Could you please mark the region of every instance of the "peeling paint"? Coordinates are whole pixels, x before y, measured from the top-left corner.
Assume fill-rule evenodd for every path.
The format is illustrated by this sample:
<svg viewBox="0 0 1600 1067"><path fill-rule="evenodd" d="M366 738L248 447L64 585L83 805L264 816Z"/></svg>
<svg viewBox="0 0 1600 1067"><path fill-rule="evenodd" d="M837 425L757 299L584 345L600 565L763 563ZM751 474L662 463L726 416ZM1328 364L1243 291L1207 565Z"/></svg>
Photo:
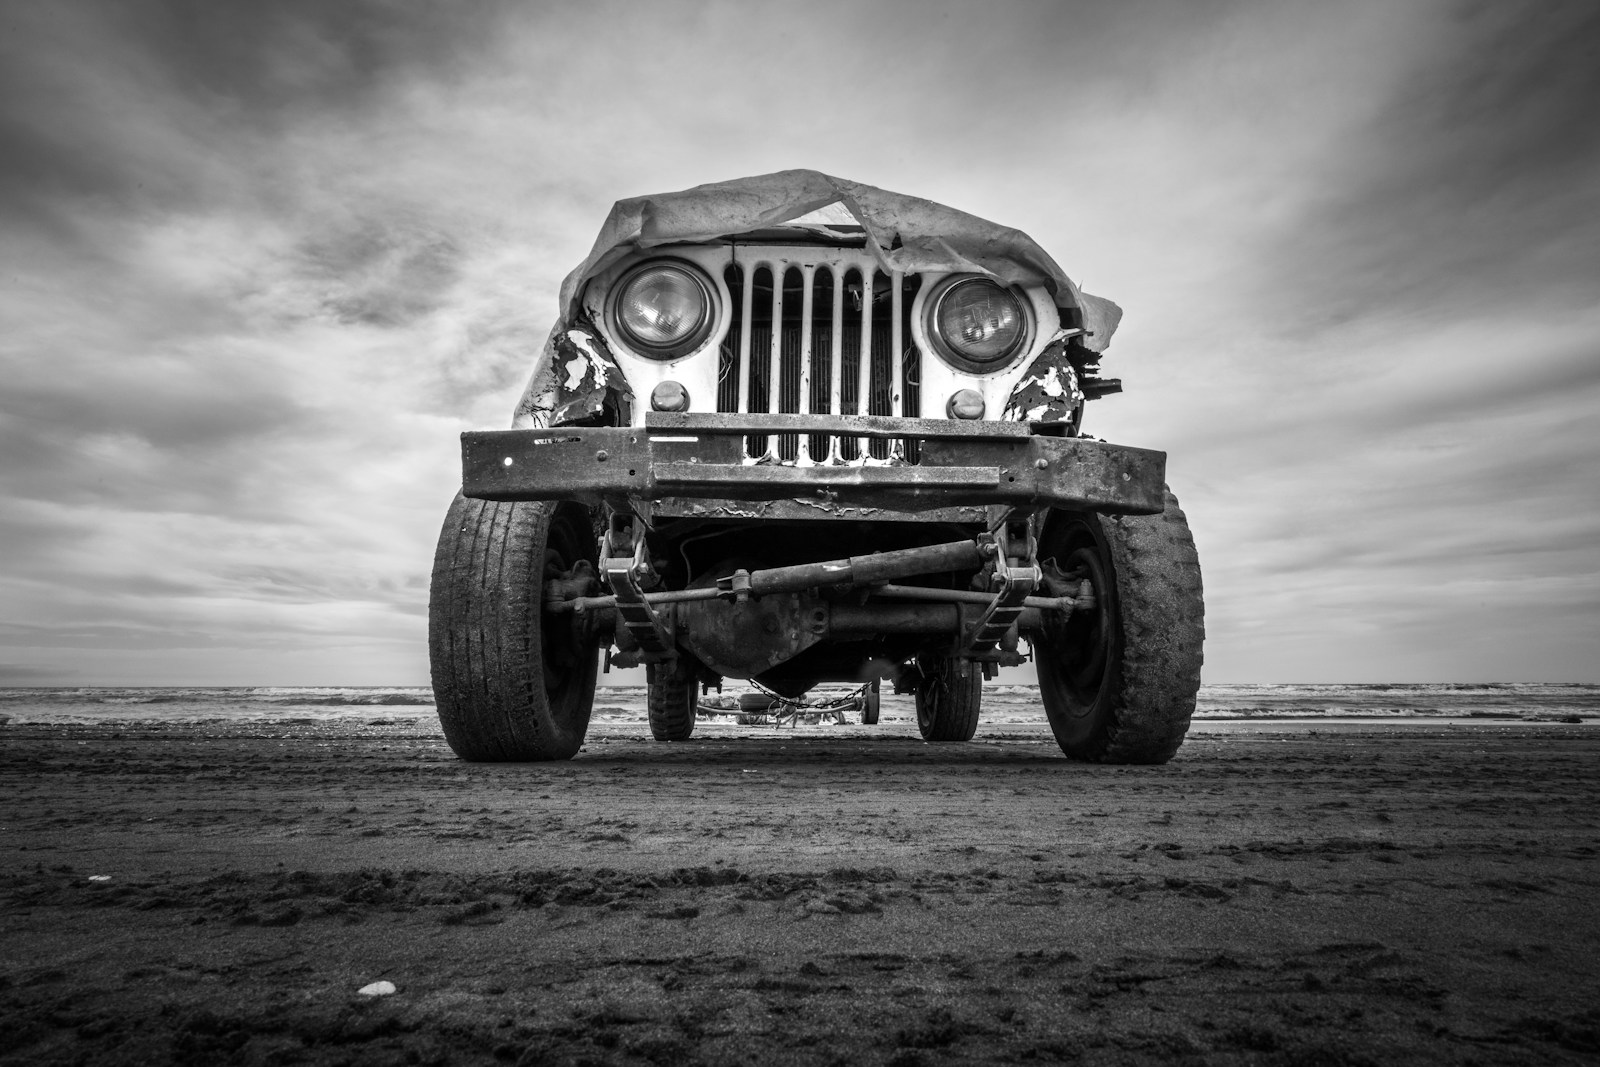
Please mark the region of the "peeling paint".
<svg viewBox="0 0 1600 1067"><path fill-rule="evenodd" d="M1075 430L1080 418L1085 396L1080 386L1077 372L1068 357L1066 338L1077 331L1062 331L1033 363L1014 389L1002 413L1002 418L1015 421L1038 422L1066 422Z"/></svg>
<svg viewBox="0 0 1600 1067"><path fill-rule="evenodd" d="M569 327L559 321L547 340L513 418L513 428L529 428L612 420L605 417L609 406L617 424L627 425L634 393L597 332L585 324Z"/></svg>
<svg viewBox="0 0 1600 1067"><path fill-rule="evenodd" d="M576 389L590 368L587 360L580 357L570 360L566 366L567 378L564 384L564 388L569 391Z"/></svg>

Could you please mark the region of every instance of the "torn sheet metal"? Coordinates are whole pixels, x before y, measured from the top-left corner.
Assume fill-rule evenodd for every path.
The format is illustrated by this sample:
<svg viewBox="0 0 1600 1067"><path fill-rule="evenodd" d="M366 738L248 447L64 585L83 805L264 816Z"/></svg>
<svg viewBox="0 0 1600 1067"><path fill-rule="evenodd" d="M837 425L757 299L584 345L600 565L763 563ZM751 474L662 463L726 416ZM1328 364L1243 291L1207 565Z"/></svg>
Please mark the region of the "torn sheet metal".
<svg viewBox="0 0 1600 1067"><path fill-rule="evenodd" d="M1123 312L1115 303L1081 291L1051 257L1024 233L939 204L807 170L791 170L619 201L613 206L588 257L564 279L561 291L562 316L552 331L514 415L514 428L609 422L626 426L633 395L599 333L587 321L580 303L584 285L593 276L640 250L666 245L723 240L756 231L780 229L861 239L886 272L965 272L989 276L1005 284L1042 285L1061 308L1075 309L1082 319L1079 343L1097 354L1106 348ZM1040 389L1077 388L1076 374L1067 365ZM1030 406L1056 410L1059 398L1052 394ZM621 419L602 418L610 404Z"/></svg>
<svg viewBox="0 0 1600 1067"><path fill-rule="evenodd" d="M1076 433L1081 416L1085 395L1080 385L1078 374L1067 354L1068 342L1064 339L1057 339L1040 354L1014 389L1001 417L1006 420L1025 422L1064 422L1070 424L1068 434Z"/></svg>
<svg viewBox="0 0 1600 1067"><path fill-rule="evenodd" d="M578 313L583 286L592 276L638 250L676 243L712 241L754 231L782 227L829 230L842 209L865 231L867 246L886 272L967 272L986 275L1006 284L1042 284L1061 307L1082 309L1086 348L1103 352L1121 318L1121 309L1111 301L1082 292L1041 247L1021 232L942 205L809 170L791 170L618 201L613 207L588 257L565 279L561 292L562 313L571 322Z"/></svg>
<svg viewBox="0 0 1600 1067"><path fill-rule="evenodd" d="M558 321L536 362L535 370L514 414L513 429L569 425L628 425L631 421L632 391L599 332L586 323L570 328Z"/></svg>

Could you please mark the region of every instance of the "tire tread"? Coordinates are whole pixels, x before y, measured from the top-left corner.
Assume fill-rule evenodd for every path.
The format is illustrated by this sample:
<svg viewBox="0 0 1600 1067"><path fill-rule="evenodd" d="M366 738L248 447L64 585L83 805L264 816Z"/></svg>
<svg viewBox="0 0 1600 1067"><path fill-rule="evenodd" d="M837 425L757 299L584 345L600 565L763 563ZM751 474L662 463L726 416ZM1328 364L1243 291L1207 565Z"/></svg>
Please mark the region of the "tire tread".
<svg viewBox="0 0 1600 1067"><path fill-rule="evenodd" d="M918 725L924 740L931 742L966 742L975 735L981 710L982 688L982 670L976 663L964 664L954 656L938 656L929 666L929 670L918 685L915 697L918 711Z"/></svg>
<svg viewBox="0 0 1600 1067"><path fill-rule="evenodd" d="M647 702L648 720L654 740L673 742L686 740L693 734L699 685L692 672L683 671L681 661L671 670L653 664L648 670Z"/></svg>
<svg viewBox="0 0 1600 1067"><path fill-rule="evenodd" d="M1093 758L1104 763L1155 764L1168 762L1180 748L1190 724L1200 683L1204 636L1203 586L1197 552L1187 520L1173 493L1167 490L1165 511L1158 516L1119 516L1110 519L1108 535L1121 587L1140 593L1122 598L1124 641L1122 694L1098 753Z"/></svg>
<svg viewBox="0 0 1600 1067"><path fill-rule="evenodd" d="M533 761L571 758L581 746L593 702L595 664L592 656L557 694L564 706L555 708L546 690L540 631L545 548L558 521L577 522L560 504L489 502L457 495L447 515L434 559L429 610L430 663L438 715L448 743L460 758L475 761Z"/></svg>

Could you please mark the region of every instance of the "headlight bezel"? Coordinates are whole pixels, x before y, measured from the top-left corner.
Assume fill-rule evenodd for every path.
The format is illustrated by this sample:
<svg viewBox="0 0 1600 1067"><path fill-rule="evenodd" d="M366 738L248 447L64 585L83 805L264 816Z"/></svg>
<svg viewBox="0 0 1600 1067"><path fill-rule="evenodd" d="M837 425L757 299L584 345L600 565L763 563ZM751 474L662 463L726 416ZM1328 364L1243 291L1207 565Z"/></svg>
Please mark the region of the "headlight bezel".
<svg viewBox="0 0 1600 1067"><path fill-rule="evenodd" d="M609 287L604 306L609 330L632 354L658 361L671 361L687 355L703 347L715 329L719 312L719 304L716 286L698 265L682 259L667 257L656 257L632 265ZM704 309L700 320L694 329L681 340L669 345L655 345L638 336L624 320L620 305L628 286L643 273L664 268L672 269L688 278L698 288Z"/></svg>
<svg viewBox="0 0 1600 1067"><path fill-rule="evenodd" d="M1034 308L1027 296L1018 286L1007 286L985 275L966 273L948 276L937 283L927 297L924 305L923 328L936 354L949 365L967 373L985 375L998 373L1012 367L1020 356L1031 350L1036 329ZM1022 325L1017 337L1002 353L986 360L973 358L960 350L944 336L939 324L941 311L945 302L952 293L965 285L982 284L1004 293L1015 305Z"/></svg>

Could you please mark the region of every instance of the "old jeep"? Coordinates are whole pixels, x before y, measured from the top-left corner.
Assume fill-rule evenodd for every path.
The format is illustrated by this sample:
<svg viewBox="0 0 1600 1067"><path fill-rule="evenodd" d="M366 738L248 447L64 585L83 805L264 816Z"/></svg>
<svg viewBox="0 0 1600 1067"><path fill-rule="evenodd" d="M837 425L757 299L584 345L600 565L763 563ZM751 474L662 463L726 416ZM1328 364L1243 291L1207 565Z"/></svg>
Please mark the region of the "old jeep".
<svg viewBox="0 0 1600 1067"><path fill-rule="evenodd" d="M429 653L438 711L449 745L469 761L570 759L585 740L602 648L614 665L647 667L649 728L661 742L690 737L702 689L743 678L791 699L824 682L885 680L913 696L924 739L964 742L975 734L985 678L1033 659L1050 728L1068 757L1109 762L1162 763L1181 745L1195 704L1202 655L1203 609L1198 562L1185 518L1164 483L1165 454L1093 440L1081 434L1084 403L1121 388L1098 367L1121 310L1080 290L1028 236L943 206L809 171L791 171L617 202L589 256L564 281L558 318L508 430L463 433L463 488L445 520L432 574Z"/></svg>

